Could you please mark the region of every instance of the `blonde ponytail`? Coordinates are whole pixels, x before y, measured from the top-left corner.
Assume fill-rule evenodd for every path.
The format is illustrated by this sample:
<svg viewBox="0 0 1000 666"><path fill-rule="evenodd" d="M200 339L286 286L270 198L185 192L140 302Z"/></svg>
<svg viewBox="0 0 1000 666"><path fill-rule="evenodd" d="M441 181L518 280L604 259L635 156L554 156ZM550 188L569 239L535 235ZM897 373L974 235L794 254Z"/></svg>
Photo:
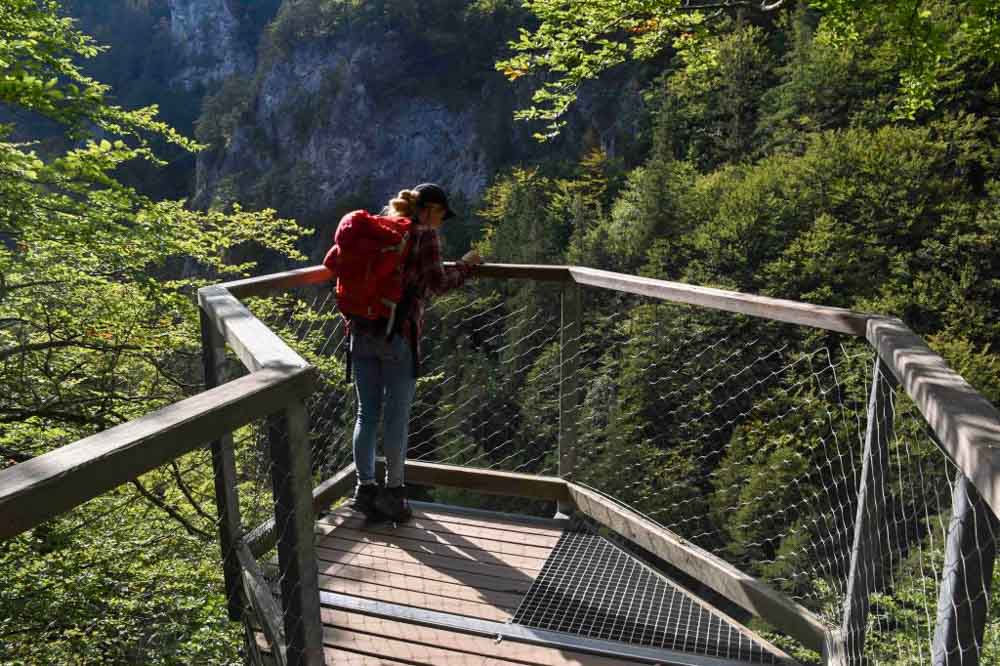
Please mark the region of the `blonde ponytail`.
<svg viewBox="0 0 1000 666"><path fill-rule="evenodd" d="M387 214L402 217L411 217L416 214L419 193L414 190L403 190L398 193L397 197L391 200L385 209Z"/></svg>

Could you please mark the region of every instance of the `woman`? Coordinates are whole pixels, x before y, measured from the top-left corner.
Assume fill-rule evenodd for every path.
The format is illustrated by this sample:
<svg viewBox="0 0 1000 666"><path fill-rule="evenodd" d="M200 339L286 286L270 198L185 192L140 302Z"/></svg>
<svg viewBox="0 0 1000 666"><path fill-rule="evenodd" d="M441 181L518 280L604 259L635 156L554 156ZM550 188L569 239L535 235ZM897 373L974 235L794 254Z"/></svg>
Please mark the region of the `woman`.
<svg viewBox="0 0 1000 666"><path fill-rule="evenodd" d="M351 359L358 402L358 412L353 438L353 450L358 482L352 506L371 520L389 519L395 522L406 522L412 515L406 497L404 474L410 412L421 358L420 345L424 311L430 297L462 285L481 260L473 250L453 267L445 268L442 263L439 230L444 221L454 216L448 205L446 193L438 185L426 183L404 191L391 201L382 214L411 218L413 222L410 252L405 264L403 277L404 297L399 309L401 316L396 327L397 333L387 339L385 334L387 322L353 318L348 321ZM375 443L377 427L384 405L385 411L384 444L387 472L385 490L380 492L375 479Z"/></svg>

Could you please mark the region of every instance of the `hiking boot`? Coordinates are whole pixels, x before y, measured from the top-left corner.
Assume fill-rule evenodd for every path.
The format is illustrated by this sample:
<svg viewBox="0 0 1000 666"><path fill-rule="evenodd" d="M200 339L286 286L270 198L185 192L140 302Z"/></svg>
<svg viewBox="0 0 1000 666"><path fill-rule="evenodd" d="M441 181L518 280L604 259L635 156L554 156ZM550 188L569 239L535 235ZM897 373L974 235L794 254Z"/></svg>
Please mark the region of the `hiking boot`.
<svg viewBox="0 0 1000 666"><path fill-rule="evenodd" d="M397 486L399 487L387 488L379 494L375 501L375 508L387 519L397 523L403 523L409 521L412 517L412 511L407 500L406 494L406 490L404 486Z"/></svg>
<svg viewBox="0 0 1000 666"><path fill-rule="evenodd" d="M383 519L382 514L376 506L376 501L379 491L379 487L374 484L365 484L356 486L355 494L350 504L351 508L363 514L368 521L378 521Z"/></svg>

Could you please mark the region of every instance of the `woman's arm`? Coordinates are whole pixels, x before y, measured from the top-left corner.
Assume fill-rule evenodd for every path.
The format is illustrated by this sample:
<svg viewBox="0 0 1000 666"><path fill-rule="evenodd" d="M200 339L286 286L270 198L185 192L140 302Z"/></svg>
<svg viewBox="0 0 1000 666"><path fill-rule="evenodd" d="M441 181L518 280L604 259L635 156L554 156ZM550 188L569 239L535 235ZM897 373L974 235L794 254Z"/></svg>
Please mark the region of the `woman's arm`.
<svg viewBox="0 0 1000 666"><path fill-rule="evenodd" d="M431 230L422 238L418 249L419 253L418 261L421 268L421 281L428 290L436 295L440 295L454 288L461 286L472 273L473 267L465 262L459 261L452 267L445 267L442 262L441 255L440 236L436 230Z"/></svg>

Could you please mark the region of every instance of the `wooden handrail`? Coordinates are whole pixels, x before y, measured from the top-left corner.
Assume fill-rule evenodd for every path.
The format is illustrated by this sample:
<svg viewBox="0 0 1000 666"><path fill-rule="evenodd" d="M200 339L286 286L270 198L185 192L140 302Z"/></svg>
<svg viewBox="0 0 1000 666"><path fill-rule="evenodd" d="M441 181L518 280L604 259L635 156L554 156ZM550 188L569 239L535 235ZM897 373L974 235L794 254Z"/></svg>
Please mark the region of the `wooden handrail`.
<svg viewBox="0 0 1000 666"><path fill-rule="evenodd" d="M270 292L328 283L332 282L332 274L323 264L309 267L222 283L215 286L226 290L239 299L266 294Z"/></svg>
<svg viewBox="0 0 1000 666"><path fill-rule="evenodd" d="M329 270L321 265L223 283L215 286L225 289L238 298L263 295L271 292L332 283L333 277ZM543 281L567 282L572 280L568 267L562 266L510 264L481 264L474 269L477 277L505 279L521 279ZM453 266L455 262L445 262L445 266Z"/></svg>
<svg viewBox="0 0 1000 666"><path fill-rule="evenodd" d="M670 302L681 303L827 330L866 338L912 398L933 430L941 447L973 482L994 512L1000 517L1000 412L956 373L914 333L899 320L879 315L649 278L634 276L575 266L483 264L475 270L480 277L571 282L581 285L651 297ZM290 288L329 282L331 276L325 267L318 266L294 271L223 284L236 295L258 294L268 290Z"/></svg>
<svg viewBox="0 0 1000 666"><path fill-rule="evenodd" d="M578 284L647 296L671 302L694 305L771 320L802 325L839 332L861 337L865 335L868 320L875 315L860 313L845 309L811 304L656 279L640 277L581 267L570 267L569 271L574 281Z"/></svg>
<svg viewBox="0 0 1000 666"><path fill-rule="evenodd" d="M635 276L576 266L560 266L486 263L475 267L476 277L504 279L517 279L558 282L568 282L615 291L647 296L670 302L694 305L761 318L802 325L864 337L866 333L868 320L879 315L856 312L842 308L830 307L663 280ZM329 283L332 279L330 272L322 265L225 283L216 286L227 290L238 298L274 291ZM446 262L447 267L455 262Z"/></svg>
<svg viewBox="0 0 1000 666"><path fill-rule="evenodd" d="M1000 411L949 366L941 356L929 348L926 343L900 320L893 318L875 318L868 323L867 339L910 397L933 431L938 444L970 480L996 516L1000 517Z"/></svg>
<svg viewBox="0 0 1000 666"><path fill-rule="evenodd" d="M14 536L170 461L256 419L282 409L292 401L301 401L312 391L316 381L316 368L308 366L288 368L272 367L227 383L141 417L0 471L0 539Z"/></svg>
<svg viewBox="0 0 1000 666"><path fill-rule="evenodd" d="M209 286L199 290L198 294L199 306L246 367L252 372L268 367L305 367L309 364L285 343L278 335L257 318L234 296L222 286Z"/></svg>

